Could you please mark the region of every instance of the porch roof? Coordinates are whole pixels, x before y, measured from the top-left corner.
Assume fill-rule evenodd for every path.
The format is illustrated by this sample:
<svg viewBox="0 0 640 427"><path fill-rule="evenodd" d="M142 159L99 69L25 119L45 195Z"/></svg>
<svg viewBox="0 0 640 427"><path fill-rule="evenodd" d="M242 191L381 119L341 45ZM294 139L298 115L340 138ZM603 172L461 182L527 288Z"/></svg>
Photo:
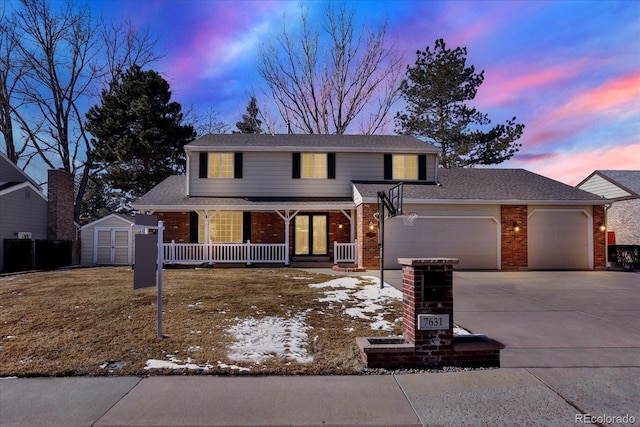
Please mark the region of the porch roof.
<svg viewBox="0 0 640 427"><path fill-rule="evenodd" d="M248 211L301 210L328 210L355 209L355 204L350 197L335 197L319 198L293 197L289 198L277 197L250 197L238 198L216 197L190 197L185 195L186 176L170 176L132 204L133 208L140 211L153 211L174 212L205 210L239 210Z"/></svg>
<svg viewBox="0 0 640 427"><path fill-rule="evenodd" d="M403 187L403 198L405 203L435 203L498 204L534 204L539 203L560 205L577 204L599 205L610 203L607 199L523 169L454 168L456 169L438 169L438 184L405 183ZM377 201L377 191L386 191L397 183L389 182L354 182L355 189L363 201L368 203Z"/></svg>

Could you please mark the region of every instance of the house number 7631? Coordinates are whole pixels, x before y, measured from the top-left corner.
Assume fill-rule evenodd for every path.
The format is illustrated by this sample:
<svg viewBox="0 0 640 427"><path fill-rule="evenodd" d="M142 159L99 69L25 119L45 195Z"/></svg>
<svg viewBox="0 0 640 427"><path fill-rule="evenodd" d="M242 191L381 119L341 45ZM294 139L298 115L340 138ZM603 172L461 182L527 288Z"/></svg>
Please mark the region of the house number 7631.
<svg viewBox="0 0 640 427"><path fill-rule="evenodd" d="M427 314L423 315L418 315L418 330L441 330L449 328L449 314L435 315L430 315Z"/></svg>

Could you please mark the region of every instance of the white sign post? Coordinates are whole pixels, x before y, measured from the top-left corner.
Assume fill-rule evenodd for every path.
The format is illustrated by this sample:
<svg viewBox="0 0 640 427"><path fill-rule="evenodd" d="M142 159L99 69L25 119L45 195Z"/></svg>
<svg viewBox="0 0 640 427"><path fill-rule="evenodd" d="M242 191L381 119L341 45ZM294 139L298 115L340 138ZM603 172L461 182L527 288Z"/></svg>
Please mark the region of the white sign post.
<svg viewBox="0 0 640 427"><path fill-rule="evenodd" d="M136 235L135 244L134 289L139 289L145 287L155 286L157 276L157 334L158 338L165 338L162 332L162 286L163 282L162 278L163 264L163 234L164 226L163 221L157 221L157 217L150 215L136 215L136 223L134 227L147 230L157 230L157 242L153 235L145 234L140 234Z"/></svg>

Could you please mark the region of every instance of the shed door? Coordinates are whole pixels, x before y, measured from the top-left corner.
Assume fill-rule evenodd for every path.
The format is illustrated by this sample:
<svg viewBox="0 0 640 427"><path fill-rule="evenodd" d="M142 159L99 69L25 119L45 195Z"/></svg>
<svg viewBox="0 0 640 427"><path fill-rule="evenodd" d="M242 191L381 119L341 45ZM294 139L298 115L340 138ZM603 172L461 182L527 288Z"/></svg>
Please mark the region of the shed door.
<svg viewBox="0 0 640 427"><path fill-rule="evenodd" d="M96 227L94 233L94 262L98 265L126 265L130 263L130 250L129 243L131 230L128 228L100 228Z"/></svg>
<svg viewBox="0 0 640 427"><path fill-rule="evenodd" d="M385 268L400 268L396 258L402 257L415 258L437 257L458 258L460 263L455 268L464 269L498 269L498 224L494 218L462 217L457 218L447 217L439 218L435 217L419 218L414 221L413 226L404 225L403 221L399 218L388 219L385 223Z"/></svg>
<svg viewBox="0 0 640 427"><path fill-rule="evenodd" d="M585 212L581 210L548 210L536 209L530 215L528 221L528 268L533 269L588 269L590 264L589 225L590 221Z"/></svg>

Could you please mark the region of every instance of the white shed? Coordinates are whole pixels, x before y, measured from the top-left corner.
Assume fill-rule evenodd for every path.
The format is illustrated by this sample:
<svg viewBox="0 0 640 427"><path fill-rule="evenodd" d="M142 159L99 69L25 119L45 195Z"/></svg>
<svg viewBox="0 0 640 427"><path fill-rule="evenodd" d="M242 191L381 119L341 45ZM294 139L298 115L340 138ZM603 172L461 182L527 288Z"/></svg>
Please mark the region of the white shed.
<svg viewBox="0 0 640 427"><path fill-rule="evenodd" d="M105 265L127 265L131 263L133 255L133 232L131 227L134 223L134 218L125 215L117 214L111 214L107 216L85 225L81 229L81 264L86 266Z"/></svg>

